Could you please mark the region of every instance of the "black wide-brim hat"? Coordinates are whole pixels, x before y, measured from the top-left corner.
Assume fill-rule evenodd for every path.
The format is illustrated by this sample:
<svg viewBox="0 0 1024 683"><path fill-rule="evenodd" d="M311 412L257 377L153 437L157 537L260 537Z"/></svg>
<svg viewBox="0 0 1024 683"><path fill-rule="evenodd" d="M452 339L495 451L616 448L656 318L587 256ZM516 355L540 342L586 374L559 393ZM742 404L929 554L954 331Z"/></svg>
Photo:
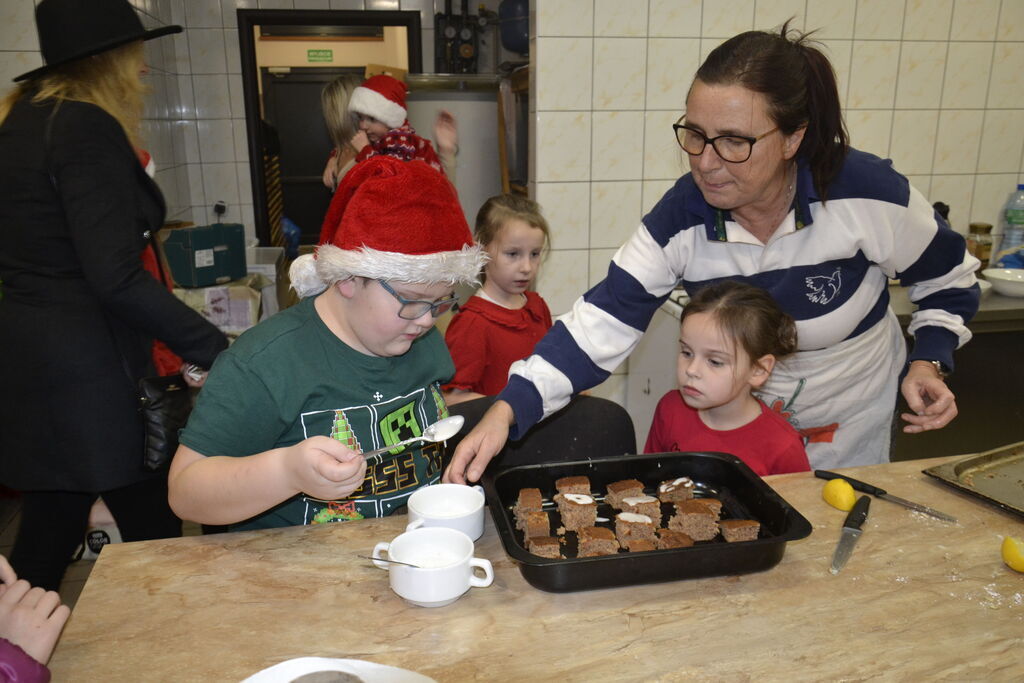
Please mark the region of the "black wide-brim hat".
<svg viewBox="0 0 1024 683"><path fill-rule="evenodd" d="M182 26L170 25L150 30L144 28L138 16L127 0L43 0L36 6L35 16L40 48L45 65L16 77L13 81L20 81L43 75L54 68L78 59L91 56L137 40L147 40L182 31Z"/></svg>

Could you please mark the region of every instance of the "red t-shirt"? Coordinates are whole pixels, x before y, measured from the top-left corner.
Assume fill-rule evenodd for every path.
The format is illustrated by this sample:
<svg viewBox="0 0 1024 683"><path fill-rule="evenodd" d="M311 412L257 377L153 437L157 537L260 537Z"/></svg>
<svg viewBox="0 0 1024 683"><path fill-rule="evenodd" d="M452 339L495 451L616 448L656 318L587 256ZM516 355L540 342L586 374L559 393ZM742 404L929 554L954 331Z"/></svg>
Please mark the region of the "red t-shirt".
<svg viewBox="0 0 1024 683"><path fill-rule="evenodd" d="M688 451L714 451L734 454L742 460L759 476L810 470L803 442L796 430L780 415L761 403L761 415L746 425L732 430L713 430L702 422L697 411L686 404L677 389L669 392L659 401L645 447L645 453Z"/></svg>
<svg viewBox="0 0 1024 683"><path fill-rule="evenodd" d="M551 314L544 300L534 292L526 291L527 304L521 309L508 309L477 296L470 297L453 318L446 331L445 339L456 368L455 376L450 383L444 386L444 390L457 389L488 395L497 395L506 386L510 364L530 355L535 345L552 326Z"/></svg>

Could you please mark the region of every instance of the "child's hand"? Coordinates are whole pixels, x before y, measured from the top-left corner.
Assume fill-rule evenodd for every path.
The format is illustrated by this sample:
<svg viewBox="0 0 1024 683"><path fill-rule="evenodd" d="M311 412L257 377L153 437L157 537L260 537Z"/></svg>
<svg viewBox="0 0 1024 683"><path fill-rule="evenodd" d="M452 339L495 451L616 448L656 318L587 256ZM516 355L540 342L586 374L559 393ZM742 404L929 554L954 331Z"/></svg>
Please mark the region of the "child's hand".
<svg viewBox="0 0 1024 683"><path fill-rule="evenodd" d="M351 144L357 152L361 151L364 147L370 144L369 138L364 131L360 130L351 138Z"/></svg>
<svg viewBox="0 0 1024 683"><path fill-rule="evenodd" d="M434 125L434 138L437 144L439 153L446 156L455 154L457 150L457 143L458 139L457 128L457 123L453 114L446 110L441 110L439 113Z"/></svg>
<svg viewBox="0 0 1024 683"><path fill-rule="evenodd" d="M60 603L60 596L55 592L32 586L25 580L18 580L8 583L5 577L5 589L0 597L0 635L21 648L31 657L44 665L48 662L61 632L70 614L70 608ZM10 566L4 561L5 568L10 571Z"/></svg>
<svg viewBox="0 0 1024 683"><path fill-rule="evenodd" d="M346 447L338 441L325 436L314 436L289 448L288 460L293 477L293 485L300 491L312 497L324 500L335 500L346 497L361 485L365 476L366 462L362 456Z"/></svg>

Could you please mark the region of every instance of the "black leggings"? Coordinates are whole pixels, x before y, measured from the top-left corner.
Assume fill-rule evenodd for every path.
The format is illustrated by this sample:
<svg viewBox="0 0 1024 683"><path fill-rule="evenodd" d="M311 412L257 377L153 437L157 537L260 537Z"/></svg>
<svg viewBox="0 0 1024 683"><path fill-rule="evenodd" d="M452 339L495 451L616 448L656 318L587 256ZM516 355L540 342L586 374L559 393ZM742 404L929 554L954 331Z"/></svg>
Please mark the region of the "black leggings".
<svg viewBox="0 0 1024 683"><path fill-rule="evenodd" d="M181 522L170 510L167 499L167 478L163 476L102 493L37 491L23 492L20 528L9 559L18 577L47 590L57 590L76 547L83 542L91 507L101 495L117 524L122 540L126 542L181 536Z"/></svg>

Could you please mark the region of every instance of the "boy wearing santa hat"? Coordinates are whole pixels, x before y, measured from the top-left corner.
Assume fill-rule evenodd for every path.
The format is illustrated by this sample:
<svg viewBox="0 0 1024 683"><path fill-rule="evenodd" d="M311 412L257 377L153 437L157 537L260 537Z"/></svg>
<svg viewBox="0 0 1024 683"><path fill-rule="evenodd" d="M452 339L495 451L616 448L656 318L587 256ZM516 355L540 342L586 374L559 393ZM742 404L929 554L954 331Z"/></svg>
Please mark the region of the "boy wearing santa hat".
<svg viewBox="0 0 1024 683"><path fill-rule="evenodd" d="M245 332L215 363L184 432L170 471L169 499L177 515L200 523L251 529L385 516L403 505L413 490L441 479L441 444L421 444L365 459L359 454L423 434L424 428L449 414L438 387L454 375L454 366L433 319L455 306L454 285L474 283L487 255L474 242L452 186L444 176L421 161L402 162L381 154L353 167L338 189L345 206L339 224L324 224L316 254L298 259L292 269L293 285L305 299Z"/></svg>

